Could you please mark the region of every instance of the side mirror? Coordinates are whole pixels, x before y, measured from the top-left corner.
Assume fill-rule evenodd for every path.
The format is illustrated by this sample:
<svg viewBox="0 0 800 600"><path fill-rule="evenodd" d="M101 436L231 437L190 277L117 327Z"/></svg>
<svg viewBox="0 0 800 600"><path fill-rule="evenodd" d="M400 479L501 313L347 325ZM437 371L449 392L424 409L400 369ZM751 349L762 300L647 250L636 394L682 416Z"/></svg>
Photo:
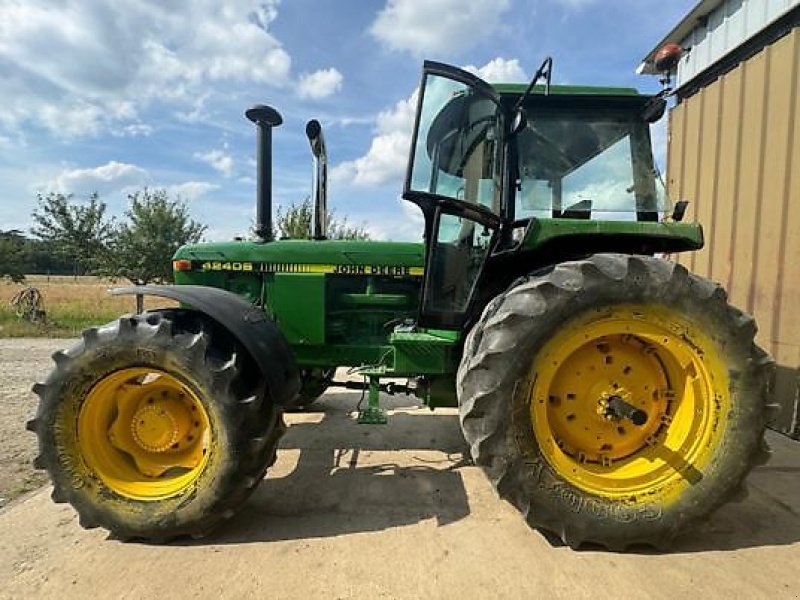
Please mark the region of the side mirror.
<svg viewBox="0 0 800 600"><path fill-rule="evenodd" d="M648 123L654 123L660 120L663 116L667 107L667 101L663 96L659 95L652 98L645 107L642 113L642 119Z"/></svg>
<svg viewBox="0 0 800 600"><path fill-rule="evenodd" d="M676 202L671 217L674 222L678 222L682 221L685 215L689 202L685 200L681 200Z"/></svg>

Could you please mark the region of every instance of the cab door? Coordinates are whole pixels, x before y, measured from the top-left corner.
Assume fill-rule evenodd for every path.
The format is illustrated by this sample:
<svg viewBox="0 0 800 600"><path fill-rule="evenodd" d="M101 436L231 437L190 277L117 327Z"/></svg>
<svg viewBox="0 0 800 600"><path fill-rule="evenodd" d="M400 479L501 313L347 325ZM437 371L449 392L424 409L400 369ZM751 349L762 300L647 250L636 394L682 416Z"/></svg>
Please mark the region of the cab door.
<svg viewBox="0 0 800 600"><path fill-rule="evenodd" d="M428 327L459 328L470 313L487 259L497 246L503 221L502 216L509 192L505 175L507 156L506 116L499 97L490 85L472 74L448 65L426 61L420 90L410 158L402 197L419 205L425 217L426 265L423 293L418 323Z"/></svg>
<svg viewBox="0 0 800 600"><path fill-rule="evenodd" d="M456 206L440 206L433 214L431 232L426 238L426 264L419 324L426 327L459 328L469 313L477 290L481 281L486 260L497 243L498 221L480 213L465 211Z"/></svg>

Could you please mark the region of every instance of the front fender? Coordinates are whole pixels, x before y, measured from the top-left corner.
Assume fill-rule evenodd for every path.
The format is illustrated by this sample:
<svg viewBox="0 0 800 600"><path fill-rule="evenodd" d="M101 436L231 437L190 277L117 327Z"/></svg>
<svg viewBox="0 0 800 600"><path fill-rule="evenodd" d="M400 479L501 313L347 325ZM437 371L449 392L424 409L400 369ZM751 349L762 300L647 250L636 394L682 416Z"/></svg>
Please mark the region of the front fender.
<svg viewBox="0 0 800 600"><path fill-rule="evenodd" d="M300 374L290 347L277 325L260 309L250 304L234 293L213 287L191 285L171 286L146 286L117 287L110 292L114 295L147 295L168 298L189 306L212 319L229 332L252 357L260 370L273 400L282 406L294 399L300 388Z"/></svg>

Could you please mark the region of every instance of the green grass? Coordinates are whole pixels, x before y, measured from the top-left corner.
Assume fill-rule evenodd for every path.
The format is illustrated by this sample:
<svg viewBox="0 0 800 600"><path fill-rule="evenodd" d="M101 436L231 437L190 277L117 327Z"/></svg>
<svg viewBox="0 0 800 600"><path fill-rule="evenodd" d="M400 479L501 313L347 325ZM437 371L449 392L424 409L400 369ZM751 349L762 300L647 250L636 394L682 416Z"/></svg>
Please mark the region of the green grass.
<svg viewBox="0 0 800 600"><path fill-rule="evenodd" d="M42 337L65 338L76 337L83 330L89 327L111 321L123 313L112 310L102 310L84 311L80 309L69 308L48 312L45 323L33 323L22 320L9 308L0 306L0 337Z"/></svg>
<svg viewBox="0 0 800 600"><path fill-rule="evenodd" d="M0 283L0 337L77 337L83 329L109 322L123 314L134 312L134 301L132 296L112 296L107 292L116 283L94 277L47 276L28 276L23 284ZM44 323L32 323L19 319L10 303L14 295L26 286L36 287L41 293L46 316ZM160 306L171 305L169 301L156 298L147 298L145 306L150 308Z"/></svg>

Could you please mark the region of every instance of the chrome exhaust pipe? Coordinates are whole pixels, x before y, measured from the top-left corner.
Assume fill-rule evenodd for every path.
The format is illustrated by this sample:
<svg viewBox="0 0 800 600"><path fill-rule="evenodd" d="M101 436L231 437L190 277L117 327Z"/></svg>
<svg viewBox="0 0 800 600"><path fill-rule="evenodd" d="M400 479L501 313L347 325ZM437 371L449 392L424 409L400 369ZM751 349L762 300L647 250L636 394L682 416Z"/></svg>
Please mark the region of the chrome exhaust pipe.
<svg viewBox="0 0 800 600"><path fill-rule="evenodd" d="M319 121L312 119L306 124L306 132L314 159L314 174L313 185L314 209L312 227L312 238L317 239L326 239L328 223L327 198L327 176L328 162L323 133Z"/></svg>

